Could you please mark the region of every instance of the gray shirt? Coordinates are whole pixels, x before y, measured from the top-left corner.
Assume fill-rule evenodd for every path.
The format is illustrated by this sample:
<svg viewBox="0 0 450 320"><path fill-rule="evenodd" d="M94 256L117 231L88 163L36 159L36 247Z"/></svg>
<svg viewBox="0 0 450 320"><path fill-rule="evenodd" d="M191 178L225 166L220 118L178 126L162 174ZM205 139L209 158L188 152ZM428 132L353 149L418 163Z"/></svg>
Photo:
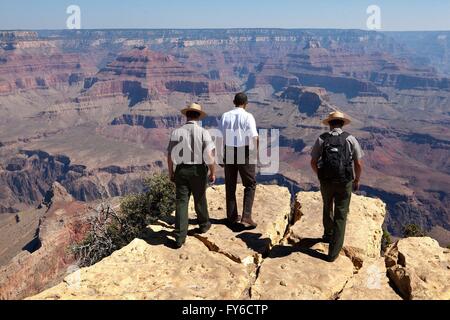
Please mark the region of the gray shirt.
<svg viewBox="0 0 450 320"><path fill-rule="evenodd" d="M355 137L351 135L346 139L349 145L353 160L359 160L363 158L364 157L364 153L359 143ZM323 149L323 145L324 141L319 137L316 142L311 152L311 156L313 160L319 161L321 157ZM331 131L330 134L335 135L339 135L343 133L343 130L340 128L336 128Z"/></svg>
<svg viewBox="0 0 450 320"><path fill-rule="evenodd" d="M215 145L209 132L205 129L198 125L197 121L188 121L186 124L172 132L167 150L171 157L175 165L186 164L199 164L208 163L209 159L207 155L208 152L215 149Z"/></svg>

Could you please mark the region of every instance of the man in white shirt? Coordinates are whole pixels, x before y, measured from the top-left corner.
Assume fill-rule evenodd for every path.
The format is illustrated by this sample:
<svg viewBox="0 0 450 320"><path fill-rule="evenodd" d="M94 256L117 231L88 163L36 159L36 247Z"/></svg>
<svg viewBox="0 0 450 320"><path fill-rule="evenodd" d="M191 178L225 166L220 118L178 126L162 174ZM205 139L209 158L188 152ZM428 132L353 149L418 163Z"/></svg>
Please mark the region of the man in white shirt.
<svg viewBox="0 0 450 320"><path fill-rule="evenodd" d="M226 194L227 217L230 225L241 222L245 227L256 228L257 224L252 219L252 210L256 188L256 169L258 146L258 133L255 119L252 114L246 111L248 104L248 98L243 92L236 95L234 100L235 108L232 110L223 114L219 124L224 139L225 149L225 172ZM241 177L245 189L244 194L244 206L242 216L239 216L237 207L236 196L236 189L238 172Z"/></svg>

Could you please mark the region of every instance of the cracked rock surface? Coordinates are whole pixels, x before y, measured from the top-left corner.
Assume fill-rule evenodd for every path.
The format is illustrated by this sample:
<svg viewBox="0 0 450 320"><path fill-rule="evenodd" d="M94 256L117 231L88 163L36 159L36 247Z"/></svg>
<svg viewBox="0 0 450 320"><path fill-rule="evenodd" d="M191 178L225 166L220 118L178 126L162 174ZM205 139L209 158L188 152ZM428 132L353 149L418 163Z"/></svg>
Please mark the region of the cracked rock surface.
<svg viewBox="0 0 450 320"><path fill-rule="evenodd" d="M437 241L426 236L425 238L410 238L401 240L393 246L386 254L386 262L389 277L396 286L405 299L418 300L450 300L450 250L440 247Z"/></svg>
<svg viewBox="0 0 450 320"><path fill-rule="evenodd" d="M343 291L339 296L339 300L402 300L400 296L392 288L386 275L386 270L384 258L378 258L365 261L364 265L353 278L352 277L346 285Z"/></svg>
<svg viewBox="0 0 450 320"><path fill-rule="evenodd" d="M355 265L359 268L367 258L380 258L382 233L382 227L386 212L386 207L382 200L363 197L353 194L350 209L348 216L344 246L344 250L347 256L351 258ZM301 221L292 227L289 237L290 243L299 243L308 239L313 239L320 238L323 234L322 214L323 206L320 192L300 192L296 197L296 208L300 209Z"/></svg>
<svg viewBox="0 0 450 320"><path fill-rule="evenodd" d="M298 194L292 211L290 192L285 188L274 186L258 186L255 199L254 218L259 224L255 230L231 229L225 225L225 191L223 186L208 189L208 200L213 226L208 233L200 235L195 233L195 216L192 202L190 208L192 223L186 244L182 249L174 250L169 245L173 237L173 226L164 222L149 226L148 233L143 240L138 239L95 265L68 276L64 282L30 299L230 299L272 299L316 299L320 300L333 299L402 299L390 285L400 285L404 280L396 281L393 275L388 279L384 259L380 256L381 228L385 214L385 206L381 201L357 196L353 197L349 218L345 249L333 264L323 260L328 246L319 240L323 232L321 218L322 203L319 193L302 192ZM443 282L439 288L441 293L449 279L436 275L448 271L448 253L440 252L439 259L427 266L435 269L430 278ZM391 273L400 268L403 254L410 259L401 241L398 247L402 253L395 255L395 246L390 250ZM242 208L243 187L238 187L238 208ZM423 264L410 263L415 269L425 270ZM425 255L432 254L431 259L438 253L435 247L433 252L423 251ZM426 288L434 296L434 286Z"/></svg>

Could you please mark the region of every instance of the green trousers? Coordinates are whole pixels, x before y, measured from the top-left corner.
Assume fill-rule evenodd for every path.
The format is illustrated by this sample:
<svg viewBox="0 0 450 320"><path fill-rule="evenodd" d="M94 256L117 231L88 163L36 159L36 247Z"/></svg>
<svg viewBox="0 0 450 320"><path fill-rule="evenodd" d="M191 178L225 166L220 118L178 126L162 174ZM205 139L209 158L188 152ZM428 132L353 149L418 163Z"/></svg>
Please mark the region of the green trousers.
<svg viewBox="0 0 450 320"><path fill-rule="evenodd" d="M352 182L346 183L334 183L325 181L321 181L321 191L323 202L323 214L324 236L330 239L329 256L333 258L338 256L343 246L345 237L346 225L352 193Z"/></svg>
<svg viewBox="0 0 450 320"><path fill-rule="evenodd" d="M191 194L194 196L195 209L200 227L207 227L210 223L206 196L208 168L204 165L178 165L175 172L176 196L176 208L175 231L176 240L178 244L184 244L187 236L189 223L188 210L189 202Z"/></svg>

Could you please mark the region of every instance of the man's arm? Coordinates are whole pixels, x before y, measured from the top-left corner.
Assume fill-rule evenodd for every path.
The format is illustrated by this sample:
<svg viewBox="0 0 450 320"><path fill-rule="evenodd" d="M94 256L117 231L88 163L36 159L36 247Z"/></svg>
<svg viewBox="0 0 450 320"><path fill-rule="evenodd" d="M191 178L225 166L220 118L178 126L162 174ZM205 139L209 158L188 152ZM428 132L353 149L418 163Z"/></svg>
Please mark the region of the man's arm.
<svg viewBox="0 0 450 320"><path fill-rule="evenodd" d="M317 176L319 171L318 164L318 160L313 158L311 160L311 165L312 169L315 173Z"/></svg>
<svg viewBox="0 0 450 320"><path fill-rule="evenodd" d="M363 163L362 159L364 156L364 152L361 147L357 139L353 137L352 136L353 144L353 155L354 163L355 175L355 179L353 185L354 191L358 191L360 187L360 181L363 169Z"/></svg>
<svg viewBox="0 0 450 320"><path fill-rule="evenodd" d="M203 137L203 148L206 149L206 155L207 159L203 159L207 165L209 169L209 180L211 184L214 184L216 179L216 170L215 163L216 165L215 153L215 149L216 147L209 132L205 130L204 129L202 139Z"/></svg>
<svg viewBox="0 0 450 320"><path fill-rule="evenodd" d="M358 159L354 161L355 173L355 178L353 186L355 191L358 191L360 187L360 180L363 169L363 161L360 159Z"/></svg>
<svg viewBox="0 0 450 320"><path fill-rule="evenodd" d="M214 184L216 179L216 175L215 156L215 149L212 149L208 151L209 163L208 161L209 175L209 180L211 184Z"/></svg>
<svg viewBox="0 0 450 320"><path fill-rule="evenodd" d="M321 152L322 147L322 143L320 138L318 139L317 139L311 151L311 167L315 174L318 176L319 172L318 164L322 151Z"/></svg>
<svg viewBox="0 0 450 320"><path fill-rule="evenodd" d="M169 177L172 182L175 182L174 167L174 163L172 157L172 151L174 147L176 144L174 140L172 139L173 137L173 132L170 137L170 138L167 150L167 162L169 174Z"/></svg>
<svg viewBox="0 0 450 320"><path fill-rule="evenodd" d="M172 182L176 181L175 180L174 171L173 167L174 167L172 158L170 153L168 153L167 158L168 169L169 173L169 177Z"/></svg>

